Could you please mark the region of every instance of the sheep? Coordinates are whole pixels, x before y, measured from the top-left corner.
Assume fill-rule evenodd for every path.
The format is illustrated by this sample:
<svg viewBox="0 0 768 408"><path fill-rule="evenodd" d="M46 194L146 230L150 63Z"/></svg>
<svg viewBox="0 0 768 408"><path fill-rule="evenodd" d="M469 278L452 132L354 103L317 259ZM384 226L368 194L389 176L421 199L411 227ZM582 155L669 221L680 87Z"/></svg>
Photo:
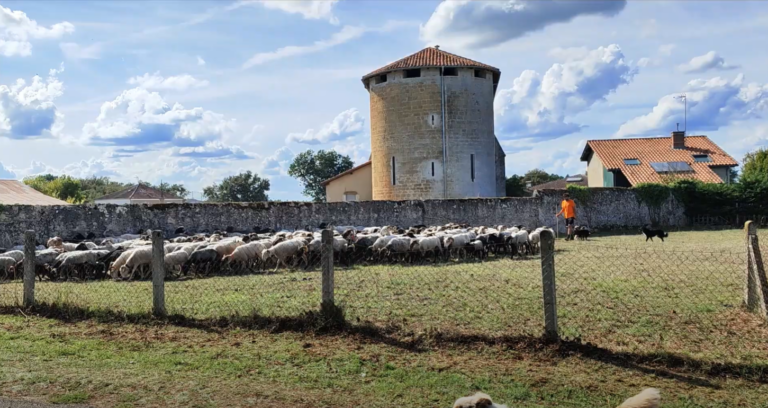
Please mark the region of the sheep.
<svg viewBox="0 0 768 408"><path fill-rule="evenodd" d="M468 248L472 250L473 254L474 255L482 260L486 257L486 250L485 245L482 241L478 240L473 240L475 241L470 242L468 246Z"/></svg>
<svg viewBox="0 0 768 408"><path fill-rule="evenodd" d="M217 251L222 257L233 253L236 248L243 245L243 241L238 239L232 239L234 240L221 241L212 248Z"/></svg>
<svg viewBox="0 0 768 408"><path fill-rule="evenodd" d="M118 279L120 268L124 265L135 250L126 250L125 252L121 253L118 257L109 267L109 271L112 279Z"/></svg>
<svg viewBox="0 0 768 408"><path fill-rule="evenodd" d="M152 247L144 247L133 250L123 266L122 265L119 269L121 277L125 278L130 270L130 275L129 280L131 280L135 277L136 270L143 266L151 264L152 258Z"/></svg>
<svg viewBox="0 0 768 408"><path fill-rule="evenodd" d="M466 252L464 248L471 242L476 239L475 233L463 233L445 237L444 244L447 251L446 252L449 257L451 252L456 253L458 257L462 252Z"/></svg>
<svg viewBox="0 0 768 408"><path fill-rule="evenodd" d="M275 270L276 272L281 263L287 267L285 261L289 258L297 255L306 245L303 241L295 240L289 240L280 243L268 249L265 249L262 253L262 258L265 262L273 258L277 259Z"/></svg>
<svg viewBox="0 0 768 408"><path fill-rule="evenodd" d="M211 248L201 248L191 253L187 262L183 265L182 270L182 274L187 274L192 266L199 266L203 265L206 266L206 271L212 263L220 261L222 257L215 249Z"/></svg>
<svg viewBox="0 0 768 408"><path fill-rule="evenodd" d="M4 257L0 257L0 272L3 272L5 278L13 276L15 279L15 274L17 261L13 258L9 257Z"/></svg>
<svg viewBox="0 0 768 408"><path fill-rule="evenodd" d="M388 256L392 257L393 254L407 254L411 247L412 238L408 237L396 237L388 242L385 247L385 251Z"/></svg>
<svg viewBox="0 0 768 408"><path fill-rule="evenodd" d="M528 241L531 249L531 251L534 255L537 251L539 246L540 241L540 237L541 231L544 229L540 228L537 228L537 229L530 233L528 237Z"/></svg>
<svg viewBox="0 0 768 408"><path fill-rule="evenodd" d="M436 264L438 256L442 253L443 246L442 248L443 242L439 237L431 236L433 237L423 237L415 239L411 242L410 251L419 251L423 257L426 252L432 252L434 256L434 261Z"/></svg>
<svg viewBox="0 0 768 408"><path fill-rule="evenodd" d="M91 251L85 250L87 251L74 251L61 254L57 259L56 268L60 275L63 275L72 268L78 265L96 265L104 257L110 253L106 250L97 250ZM81 268L80 273L80 279L84 279L84 272Z"/></svg>
<svg viewBox="0 0 768 408"><path fill-rule="evenodd" d="M222 261L226 264L236 263L244 266L248 265L252 261L260 259L261 252L265 249L263 244L257 241L255 241L238 247L230 254L224 256Z"/></svg>
<svg viewBox="0 0 768 408"><path fill-rule="evenodd" d="M40 251L36 251L35 258L35 264L38 265L50 264L54 262L60 253L55 249L47 249Z"/></svg>
<svg viewBox="0 0 768 408"><path fill-rule="evenodd" d="M12 258L17 262L21 262L24 258L24 254L23 252L18 250L13 250L15 251L11 251L1 254L0 255L0 256L5 257Z"/></svg>
<svg viewBox="0 0 768 408"><path fill-rule="evenodd" d="M183 251L176 251L166 254L164 257L164 266L167 271L172 271L178 268L180 270L183 264L188 261L190 255Z"/></svg>

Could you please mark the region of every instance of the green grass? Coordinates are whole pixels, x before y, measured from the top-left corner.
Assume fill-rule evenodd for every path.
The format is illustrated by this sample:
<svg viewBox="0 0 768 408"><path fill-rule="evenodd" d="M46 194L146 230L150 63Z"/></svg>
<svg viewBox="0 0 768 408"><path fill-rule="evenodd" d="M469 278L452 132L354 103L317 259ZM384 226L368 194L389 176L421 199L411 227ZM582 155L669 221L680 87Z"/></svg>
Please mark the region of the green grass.
<svg viewBox="0 0 768 408"><path fill-rule="evenodd" d="M356 406L361 401L372 401L369 406L450 406L454 398L482 389L499 401L518 407L570 406L577 407L608 407L644 386L659 386L668 394L665 407L762 407L768 379L768 325L741 308L745 256L742 231L673 232L667 242L646 243L639 235L597 237L588 242L557 242L556 259L559 326L563 337L593 343L594 347L570 344L562 351L524 344L542 333L543 321L540 259L421 265L377 265L335 269L335 297L353 328L366 321L386 329L384 338L355 330L319 337L311 332L271 333L233 328L213 332L183 327L105 323L103 319L65 324L37 317L0 316L0 391L4 395L68 398L79 395L100 406L280 406ZM269 318L296 317L319 308L321 274L311 270L166 282L167 312L203 321L254 315ZM52 283L37 283L37 301L114 314L147 314L151 309L151 282ZM20 302L20 283L0 284L0 306ZM421 345L419 353L402 348Z"/></svg>

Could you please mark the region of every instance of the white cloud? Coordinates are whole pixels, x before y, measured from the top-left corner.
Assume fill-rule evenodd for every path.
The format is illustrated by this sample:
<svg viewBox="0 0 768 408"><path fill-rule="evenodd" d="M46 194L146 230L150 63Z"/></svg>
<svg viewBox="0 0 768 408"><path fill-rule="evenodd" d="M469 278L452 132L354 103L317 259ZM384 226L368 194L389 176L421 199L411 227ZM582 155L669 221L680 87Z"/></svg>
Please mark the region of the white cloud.
<svg viewBox="0 0 768 408"><path fill-rule="evenodd" d="M656 35L658 30L658 22L654 19L650 19L640 23L641 27L640 34L643 38L651 37Z"/></svg>
<svg viewBox="0 0 768 408"><path fill-rule="evenodd" d="M352 108L342 112L334 118L331 122L324 124L320 130L309 129L303 133L290 133L286 139L286 143L294 142L308 144L320 144L329 142L342 140L359 135L364 131L364 127L365 121L356 108Z"/></svg>
<svg viewBox="0 0 768 408"><path fill-rule="evenodd" d="M294 152L285 146L280 148L272 155L265 158L262 163L262 174L269 176L285 176L292 161L295 156Z"/></svg>
<svg viewBox="0 0 768 408"><path fill-rule="evenodd" d="M569 117L587 110L613 92L621 85L628 84L636 73L627 63L619 46L614 44L583 53L565 52L570 56L581 54L582 58L554 64L542 75L535 71L527 70L514 80L512 88L499 90L494 103L496 118L496 130L500 138L524 138L547 139L557 138L580 130L584 126L567 121Z"/></svg>
<svg viewBox="0 0 768 408"><path fill-rule="evenodd" d="M63 95L64 88L63 84L56 76L64 70L63 63L59 69L50 69L48 77L44 80L39 76L34 76L31 83L27 84L23 79L17 79L15 83L9 86L0 84L0 137L7 137L13 139L23 139L50 136L57 136L62 128L64 115L59 111L54 103L56 99Z"/></svg>
<svg viewBox="0 0 768 408"><path fill-rule="evenodd" d="M83 160L73 163L67 165L60 170L59 173L68 175L77 178L104 177L111 177L113 178L119 175L123 170L116 161L108 161L92 158L87 160Z"/></svg>
<svg viewBox="0 0 768 408"><path fill-rule="evenodd" d="M370 156L370 147L368 141L350 139L343 142L338 142L333 145L332 149L343 155L350 156L355 164L358 165L368 161Z"/></svg>
<svg viewBox="0 0 768 408"><path fill-rule="evenodd" d="M89 59L96 59L100 58L101 49L102 45L99 43L84 47L76 43L61 43L59 46L65 57L70 60Z"/></svg>
<svg viewBox="0 0 768 408"><path fill-rule="evenodd" d="M0 180L7 179L17 179L18 177L16 173L10 169L6 168L3 164L4 163L0 162Z"/></svg>
<svg viewBox="0 0 768 408"><path fill-rule="evenodd" d="M196 57L197 61L197 65L199 66L203 66L207 63L206 62L202 57L198 56Z"/></svg>
<svg viewBox="0 0 768 408"><path fill-rule="evenodd" d="M134 88L122 92L115 100L102 104L97 120L85 124L83 128L83 140L93 145L121 147L136 147L147 149L165 146L190 147L203 146L208 142L219 140L234 132L236 121L225 119L223 115L199 107L188 109L177 103L170 106L159 93L149 91L143 88Z"/></svg>
<svg viewBox="0 0 768 408"><path fill-rule="evenodd" d="M63 22L57 23L48 28L39 25L35 20L31 20L24 12L11 10L0 5L0 56L10 57L15 56L27 56L31 55L32 47L30 40L37 39L56 39L73 32L75 27L69 22Z"/></svg>
<svg viewBox="0 0 768 408"><path fill-rule="evenodd" d="M158 71L153 74L146 73L143 75L130 78L127 83L138 87L150 90L166 90L183 91L190 88L201 88L209 85L208 80L199 80L188 74L183 74L175 76L165 77L161 76Z"/></svg>
<svg viewBox="0 0 768 408"><path fill-rule="evenodd" d="M242 138L243 143L252 145L256 145L260 143L258 138L262 133L266 126L259 124L252 126L251 131Z"/></svg>
<svg viewBox="0 0 768 408"><path fill-rule="evenodd" d="M707 80L697 79L689 82L684 90L687 100L687 125L689 133L716 130L737 121L763 117L763 113L768 109L768 85L753 83L744 85L744 75L739 75L732 81L718 77ZM664 134L675 129L677 123L684 124L684 104L677 94L670 94L661 98L650 113L632 119L624 123L616 133L617 137Z"/></svg>
<svg viewBox="0 0 768 408"><path fill-rule="evenodd" d="M238 3L243 5L248 4L258 4L268 9L279 10L293 14L299 14L308 20L327 20L332 24L339 24L338 18L333 15L333 9L339 0L291 0L287 1L283 0L246 0Z"/></svg>
<svg viewBox="0 0 768 408"><path fill-rule="evenodd" d="M684 73L702 73L711 70L717 70L721 71L737 69L740 66L727 64L723 58L714 51L710 51L703 55L692 58L689 62L682 64L677 68Z"/></svg>
<svg viewBox="0 0 768 408"><path fill-rule="evenodd" d="M486 0L479 1L461 0L445 0L439 4L429 19L420 29L420 38L425 42L432 44L450 45L459 48L484 48L500 44L515 38L521 37L528 33L541 30L552 24L568 22L581 15L593 15L612 16L623 10L626 5L626 0L602 1L569 1L565 0L539 1L510 0L506 1Z"/></svg>
<svg viewBox="0 0 768 408"><path fill-rule="evenodd" d="M171 151L173 156L182 157L186 157L194 159L220 160L225 159L230 160L242 160L254 158L253 156L247 153L241 148L238 146L227 146L218 141L206 143L204 146L175 148Z"/></svg>
<svg viewBox="0 0 768 408"><path fill-rule="evenodd" d="M660 46L659 45L658 53L664 56L670 56L675 48L676 48L676 44L664 44Z"/></svg>
<svg viewBox="0 0 768 408"><path fill-rule="evenodd" d="M249 68L269 62L286 58L319 52L332 47L343 44L354 39L361 37L367 30L363 27L351 26L345 26L338 32L333 34L329 39L316 41L312 45L302 46L288 46L282 47L274 51L259 53L256 54L243 64L243 69Z"/></svg>

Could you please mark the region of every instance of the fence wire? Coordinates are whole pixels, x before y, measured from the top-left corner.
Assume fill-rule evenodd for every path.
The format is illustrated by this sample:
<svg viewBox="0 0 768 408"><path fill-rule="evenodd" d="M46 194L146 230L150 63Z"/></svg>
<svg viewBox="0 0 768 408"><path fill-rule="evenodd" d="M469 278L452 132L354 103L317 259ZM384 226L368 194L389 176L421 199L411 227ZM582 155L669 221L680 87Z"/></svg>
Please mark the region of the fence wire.
<svg viewBox="0 0 768 408"><path fill-rule="evenodd" d="M349 266L339 262L335 262L335 300L345 311L347 318L356 323L369 323L385 326L397 326L413 331L443 330L469 332L492 335L507 334L539 335L542 331L542 292L540 264L536 256L511 256L507 252L491 250L487 253L441 256L436 259L433 255L414 252L401 253L380 261L354 259Z"/></svg>

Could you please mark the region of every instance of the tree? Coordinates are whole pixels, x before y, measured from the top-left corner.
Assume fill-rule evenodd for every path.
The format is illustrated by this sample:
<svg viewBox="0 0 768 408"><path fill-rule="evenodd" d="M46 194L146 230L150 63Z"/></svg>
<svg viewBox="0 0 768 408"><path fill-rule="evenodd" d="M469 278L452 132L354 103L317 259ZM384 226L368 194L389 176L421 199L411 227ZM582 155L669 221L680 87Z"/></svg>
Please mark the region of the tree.
<svg viewBox="0 0 768 408"><path fill-rule="evenodd" d="M140 183L148 186L162 191L171 195L181 198L187 198L190 193L183 184L170 184L162 181L159 185L154 185L150 183L141 181Z"/></svg>
<svg viewBox="0 0 768 408"><path fill-rule="evenodd" d="M97 177L93 177L85 178L80 180L82 194L85 202L92 203L96 199L108 194L114 193L127 188L129 184L122 183L111 180L107 177Z"/></svg>
<svg viewBox="0 0 768 408"><path fill-rule="evenodd" d="M55 176L48 174L23 179L23 182L27 185L42 193L55 198L75 204L84 202L85 199L81 190L81 184L79 180L66 175L60 176Z"/></svg>
<svg viewBox="0 0 768 408"><path fill-rule="evenodd" d="M298 179L304 188L303 195L310 197L316 202L326 201L325 188L321 183L326 180L354 167L352 159L348 156L342 155L332 150L328 151L320 150L315 154L311 149L297 155L289 167L288 174L293 177Z"/></svg>
<svg viewBox="0 0 768 408"><path fill-rule="evenodd" d="M558 180L564 178L556 174L552 174L548 173L543 170L539 169L534 169L527 172L524 176L525 181L530 183L531 186L536 186L548 182Z"/></svg>
<svg viewBox="0 0 768 408"><path fill-rule="evenodd" d="M741 181L754 182L760 182L764 183L768 182L768 149L764 148L761 148L753 152L748 153L744 156L741 177Z"/></svg>
<svg viewBox="0 0 768 408"><path fill-rule="evenodd" d="M526 189L525 181L523 176L513 175L506 179L505 188L507 197L524 197L529 195Z"/></svg>
<svg viewBox="0 0 768 408"><path fill-rule="evenodd" d="M257 174L248 171L243 173L225 178L220 184L214 184L204 188L203 194L209 201L220 202L249 202L268 201L267 193L270 188L270 180L260 178Z"/></svg>

